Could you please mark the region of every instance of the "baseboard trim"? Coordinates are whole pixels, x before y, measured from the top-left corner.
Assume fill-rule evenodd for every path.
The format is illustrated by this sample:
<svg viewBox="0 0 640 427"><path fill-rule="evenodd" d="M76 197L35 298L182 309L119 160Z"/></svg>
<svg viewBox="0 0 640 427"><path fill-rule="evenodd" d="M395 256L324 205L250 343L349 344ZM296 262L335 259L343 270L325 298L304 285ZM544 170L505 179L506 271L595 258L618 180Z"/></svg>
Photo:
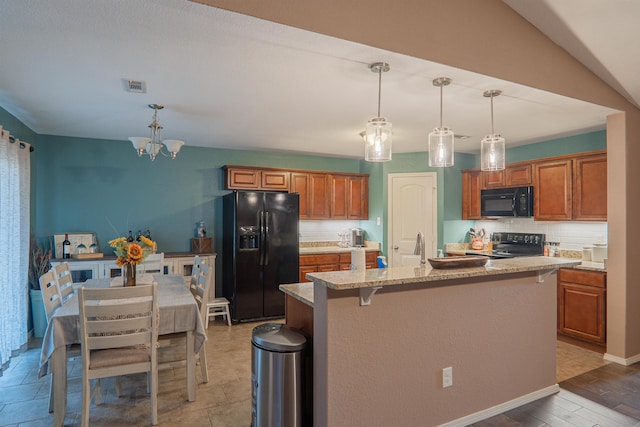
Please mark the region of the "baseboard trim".
<svg viewBox="0 0 640 427"><path fill-rule="evenodd" d="M607 353L605 353L603 357L604 359L605 360L626 366L627 366L640 362L640 354L635 355L629 358L624 358L620 357Z"/></svg>
<svg viewBox="0 0 640 427"><path fill-rule="evenodd" d="M555 385L544 388L514 399L486 409L469 415L440 425L439 427L459 427L459 426L472 424L486 419L516 408L531 402L548 396L557 393L560 389L559 385L555 383Z"/></svg>

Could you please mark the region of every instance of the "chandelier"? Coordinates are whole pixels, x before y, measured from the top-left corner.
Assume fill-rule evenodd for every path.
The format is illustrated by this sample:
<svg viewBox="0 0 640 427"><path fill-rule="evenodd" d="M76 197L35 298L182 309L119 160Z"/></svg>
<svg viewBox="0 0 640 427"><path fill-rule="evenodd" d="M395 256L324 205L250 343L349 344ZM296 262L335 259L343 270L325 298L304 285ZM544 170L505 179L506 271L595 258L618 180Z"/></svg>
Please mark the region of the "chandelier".
<svg viewBox="0 0 640 427"><path fill-rule="evenodd" d="M451 79L447 77L441 77L433 80L433 85L440 88L440 126L435 128L429 135L429 167L449 167L454 165L454 132L450 129L443 127L443 109L442 105L443 93L443 87L451 84Z"/></svg>
<svg viewBox="0 0 640 427"><path fill-rule="evenodd" d="M153 120L148 126L150 129L150 137L130 137L128 138L132 143L140 158L143 154L147 154L153 162L159 153L166 157L170 157L175 159L184 142L180 140L162 140L162 131L163 127L158 123L158 110L164 109L164 106L159 104L149 104L148 107L154 110ZM167 152L164 151L163 147L166 147Z"/></svg>
<svg viewBox="0 0 640 427"><path fill-rule="evenodd" d="M500 135L495 133L494 128L493 105L493 98L503 93L499 90L488 90L483 93L483 97L491 97L491 134L484 137L481 142L481 171L497 171L505 169L505 139Z"/></svg>
<svg viewBox="0 0 640 427"><path fill-rule="evenodd" d="M381 74L390 70L389 63L377 62L369 65L370 71L378 73L379 77L378 94L378 104L377 117L371 119L366 123L365 140L365 161L374 162L383 162L392 160L392 124L386 120L386 118L380 116L381 84Z"/></svg>

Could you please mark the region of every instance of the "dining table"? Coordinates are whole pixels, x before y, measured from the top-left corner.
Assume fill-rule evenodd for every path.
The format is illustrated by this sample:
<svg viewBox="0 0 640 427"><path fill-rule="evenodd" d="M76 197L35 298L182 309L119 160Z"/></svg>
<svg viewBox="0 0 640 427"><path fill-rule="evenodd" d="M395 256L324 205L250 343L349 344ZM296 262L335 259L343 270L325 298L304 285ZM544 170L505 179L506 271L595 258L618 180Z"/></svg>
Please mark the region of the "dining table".
<svg viewBox="0 0 640 427"><path fill-rule="evenodd" d="M196 399L196 355L204 344L206 337L204 325L196 302L182 276L155 274L148 281L158 283L159 326L158 335L186 332L186 381L188 402ZM46 375L48 369L53 376L53 397L54 427L63 426L66 413L67 387L67 345L80 343L80 323L77 291L55 311L49 321L42 341L39 376ZM90 288L106 288L114 286L122 286L122 278L89 279L81 285Z"/></svg>

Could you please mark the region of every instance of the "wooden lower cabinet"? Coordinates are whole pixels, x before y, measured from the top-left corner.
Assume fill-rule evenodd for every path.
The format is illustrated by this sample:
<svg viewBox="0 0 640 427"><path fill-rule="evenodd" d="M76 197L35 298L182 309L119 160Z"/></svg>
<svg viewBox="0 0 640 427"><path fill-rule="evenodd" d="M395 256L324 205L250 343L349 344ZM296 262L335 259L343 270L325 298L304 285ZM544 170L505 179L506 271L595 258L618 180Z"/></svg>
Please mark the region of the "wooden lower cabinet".
<svg viewBox="0 0 640 427"><path fill-rule="evenodd" d="M558 269L558 333L592 343L602 345L606 344L606 273L601 272L573 269Z"/></svg>
<svg viewBox="0 0 640 427"><path fill-rule="evenodd" d="M324 272L345 270L349 270L351 265L351 254L343 252L341 253L311 254L307 255L300 255L299 260L299 282L311 282L306 277L306 273L317 272ZM377 258L380 251L369 251L365 253L366 269L377 268Z"/></svg>

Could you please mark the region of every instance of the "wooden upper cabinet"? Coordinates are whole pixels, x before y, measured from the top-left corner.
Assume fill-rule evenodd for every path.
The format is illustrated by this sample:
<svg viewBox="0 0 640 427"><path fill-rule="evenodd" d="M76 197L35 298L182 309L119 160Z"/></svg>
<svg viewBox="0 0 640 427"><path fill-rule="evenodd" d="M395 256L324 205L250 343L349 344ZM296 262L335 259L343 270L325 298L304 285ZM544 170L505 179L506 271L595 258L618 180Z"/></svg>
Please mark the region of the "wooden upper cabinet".
<svg viewBox="0 0 640 427"><path fill-rule="evenodd" d="M310 219L310 207L309 174L307 173L291 172L290 193L299 193L299 219Z"/></svg>
<svg viewBox="0 0 640 427"><path fill-rule="evenodd" d="M254 168L230 166L226 168L225 188L239 190L262 190L289 191L290 172L286 171L273 170L263 170Z"/></svg>
<svg viewBox="0 0 640 427"><path fill-rule="evenodd" d="M304 220L345 219L368 219L368 175L343 172L335 173L319 171L269 168L260 168L245 166L225 165L225 189L234 190L261 190L299 193L300 198L299 218Z"/></svg>
<svg viewBox="0 0 640 427"><path fill-rule="evenodd" d="M475 219L480 219L481 217L480 192L482 187L481 171L462 171L462 220Z"/></svg>
<svg viewBox="0 0 640 427"><path fill-rule="evenodd" d="M349 176L348 183L348 194L347 198L348 206L347 215L348 219L368 219L368 178L364 176Z"/></svg>
<svg viewBox="0 0 640 427"><path fill-rule="evenodd" d="M537 162L533 164L534 208L534 217L538 220L572 220L572 159L554 160Z"/></svg>
<svg viewBox="0 0 640 427"><path fill-rule="evenodd" d="M331 215L330 208L330 197L331 193L330 186L330 176L323 173L309 173L309 218L318 219L329 219Z"/></svg>
<svg viewBox="0 0 640 427"><path fill-rule="evenodd" d="M528 186L532 184L532 168L531 164L526 164L520 165L507 166L505 170L506 176L506 187L524 186Z"/></svg>
<svg viewBox="0 0 640 427"><path fill-rule="evenodd" d="M482 181L483 188L496 188L505 187L506 183L505 178L505 173L504 169L499 171L495 171L483 172L481 174L483 183Z"/></svg>
<svg viewBox="0 0 640 427"><path fill-rule="evenodd" d="M607 158L606 154L578 157L574 160L573 167L573 218L579 220L607 221Z"/></svg>
<svg viewBox="0 0 640 427"><path fill-rule="evenodd" d="M290 172L282 171L272 171L264 170L260 172L261 176L261 189L272 190L289 191L290 187Z"/></svg>
<svg viewBox="0 0 640 427"><path fill-rule="evenodd" d="M331 199L330 214L333 219L348 219L348 202L349 178L345 175L331 175L330 179L331 181Z"/></svg>
<svg viewBox="0 0 640 427"><path fill-rule="evenodd" d="M227 168L225 185L226 189L251 189L256 190L260 188L260 171L255 169L233 168Z"/></svg>

